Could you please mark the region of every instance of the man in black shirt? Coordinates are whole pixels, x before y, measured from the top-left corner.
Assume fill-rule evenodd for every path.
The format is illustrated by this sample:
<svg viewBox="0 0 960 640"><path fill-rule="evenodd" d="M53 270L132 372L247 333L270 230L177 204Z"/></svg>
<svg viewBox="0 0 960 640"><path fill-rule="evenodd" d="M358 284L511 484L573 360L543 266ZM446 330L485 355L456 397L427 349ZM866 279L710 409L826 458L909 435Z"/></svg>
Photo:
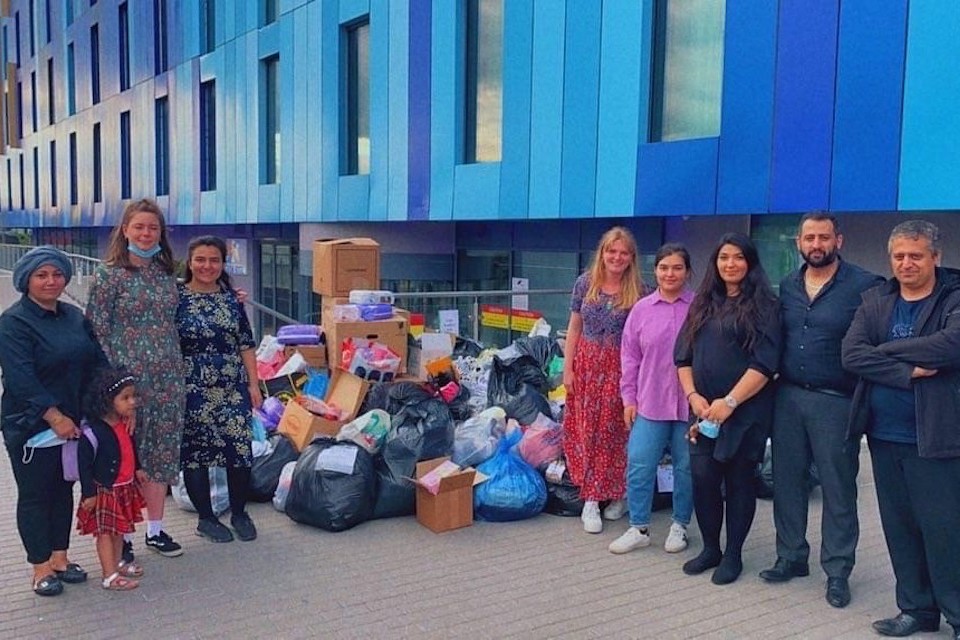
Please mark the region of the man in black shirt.
<svg viewBox="0 0 960 640"><path fill-rule="evenodd" d="M772 454L774 481L774 517L777 534L777 559L775 565L759 574L767 582L785 582L797 576L809 576L808 560L810 549L806 539L808 508L807 474L812 460L816 465L823 495L821 565L827 577L826 601L834 607L845 607L850 601L848 578L852 571L859 534L856 479L859 467L859 442L848 442L846 437L850 400L857 378L843 371L841 363L841 341L860 303L862 292L883 282L882 278L840 259L839 254L843 241L836 218L825 212L813 212L802 216L796 244L805 264L782 280L780 287L783 349L772 437Z"/></svg>

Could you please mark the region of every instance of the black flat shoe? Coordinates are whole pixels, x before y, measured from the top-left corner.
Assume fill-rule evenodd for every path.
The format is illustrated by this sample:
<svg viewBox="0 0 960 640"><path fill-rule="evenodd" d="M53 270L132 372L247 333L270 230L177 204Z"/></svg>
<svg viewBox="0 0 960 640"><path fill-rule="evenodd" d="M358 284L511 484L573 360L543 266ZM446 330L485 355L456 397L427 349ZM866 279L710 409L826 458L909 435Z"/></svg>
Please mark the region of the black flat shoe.
<svg viewBox="0 0 960 640"><path fill-rule="evenodd" d="M905 637L917 632L935 632L939 630L940 626L939 618L936 620L921 620L910 614L905 613L901 613L893 618L878 620L872 623L872 627L878 633L885 636L896 637Z"/></svg>
<svg viewBox="0 0 960 640"><path fill-rule="evenodd" d="M53 596L60 595L63 591L63 585L59 579L54 574L50 574L35 582L33 588L34 593L41 596Z"/></svg>
<svg viewBox="0 0 960 640"><path fill-rule="evenodd" d="M758 576L768 582L775 583L786 582L795 577L803 577L809 575L809 565L806 563L792 561L778 557L773 567L769 569L761 571Z"/></svg>
<svg viewBox="0 0 960 640"><path fill-rule="evenodd" d="M77 584L86 582L88 575L86 571L77 563L69 563L64 570L55 570L55 575L61 582L71 584Z"/></svg>
<svg viewBox="0 0 960 640"><path fill-rule="evenodd" d="M836 608L844 608L851 602L851 595L848 580L842 577L829 577L827 583L825 597L827 603Z"/></svg>
<svg viewBox="0 0 960 640"><path fill-rule="evenodd" d="M742 572L742 562L739 557L734 557L727 554L724 554L719 564L712 575L711 580L715 585L726 585L736 581Z"/></svg>
<svg viewBox="0 0 960 640"><path fill-rule="evenodd" d="M703 550L698 556L686 562L682 567L682 571L688 575L697 575L702 573L719 565L723 556L719 551L713 551Z"/></svg>

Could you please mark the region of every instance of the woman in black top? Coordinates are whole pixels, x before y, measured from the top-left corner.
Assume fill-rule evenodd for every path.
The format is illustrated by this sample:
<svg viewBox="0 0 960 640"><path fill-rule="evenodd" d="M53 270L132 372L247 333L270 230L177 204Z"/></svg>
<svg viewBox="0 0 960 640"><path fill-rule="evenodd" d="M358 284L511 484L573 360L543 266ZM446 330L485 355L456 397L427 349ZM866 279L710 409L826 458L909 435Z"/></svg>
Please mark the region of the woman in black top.
<svg viewBox="0 0 960 640"><path fill-rule="evenodd" d="M24 296L0 315L0 367L3 373L3 395L0 404L0 425L18 489L17 522L21 539L33 568L33 589L39 595L56 595L62 592L64 583L84 582L88 574L79 566L69 561L67 555L73 511L72 482L64 481L61 446L33 447L31 439L52 429L53 434L63 439L79 437L80 405L85 383L95 368L106 364L106 360L81 309L58 300L73 274L67 255L52 247L43 246L30 250L14 265L13 284Z"/></svg>
<svg viewBox="0 0 960 640"><path fill-rule="evenodd" d="M742 572L741 550L752 523L756 506L754 476L757 462L761 460L772 417L773 389L767 386L779 363L781 340L778 304L751 240L742 234L728 233L720 239L677 341L674 355L680 381L695 417L689 433L695 511L704 546L699 556L683 565L684 572L693 576L716 566L711 580L716 584L729 584ZM722 552L719 539L726 509L726 549ZM719 426L719 434L708 438L710 422Z"/></svg>

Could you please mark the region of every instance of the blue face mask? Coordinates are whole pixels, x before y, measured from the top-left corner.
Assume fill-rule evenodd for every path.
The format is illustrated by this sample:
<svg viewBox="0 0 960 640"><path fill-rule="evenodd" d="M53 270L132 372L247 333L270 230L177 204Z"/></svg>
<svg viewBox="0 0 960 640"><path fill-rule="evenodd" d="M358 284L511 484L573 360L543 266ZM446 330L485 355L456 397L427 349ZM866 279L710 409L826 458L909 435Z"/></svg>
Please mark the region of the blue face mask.
<svg viewBox="0 0 960 640"><path fill-rule="evenodd" d="M128 242L128 251L143 259L150 259L157 255L162 250L159 244L154 245L153 247L147 250L143 250L138 247L132 242Z"/></svg>
<svg viewBox="0 0 960 640"><path fill-rule="evenodd" d="M33 453L36 448L43 448L64 445L67 441L60 438L52 428L49 428L33 436L25 443L23 450L23 455L22 460L23 464L28 464L32 461Z"/></svg>

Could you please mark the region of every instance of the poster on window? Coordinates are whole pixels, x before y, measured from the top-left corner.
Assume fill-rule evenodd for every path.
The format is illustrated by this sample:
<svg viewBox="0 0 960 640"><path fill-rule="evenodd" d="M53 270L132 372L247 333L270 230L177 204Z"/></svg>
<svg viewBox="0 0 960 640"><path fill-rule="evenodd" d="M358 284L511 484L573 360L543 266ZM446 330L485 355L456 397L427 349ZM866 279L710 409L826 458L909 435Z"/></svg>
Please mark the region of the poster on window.
<svg viewBox="0 0 960 640"><path fill-rule="evenodd" d="M225 271L232 275L247 275L248 271L248 241L245 239L226 239L227 253L225 267Z"/></svg>

